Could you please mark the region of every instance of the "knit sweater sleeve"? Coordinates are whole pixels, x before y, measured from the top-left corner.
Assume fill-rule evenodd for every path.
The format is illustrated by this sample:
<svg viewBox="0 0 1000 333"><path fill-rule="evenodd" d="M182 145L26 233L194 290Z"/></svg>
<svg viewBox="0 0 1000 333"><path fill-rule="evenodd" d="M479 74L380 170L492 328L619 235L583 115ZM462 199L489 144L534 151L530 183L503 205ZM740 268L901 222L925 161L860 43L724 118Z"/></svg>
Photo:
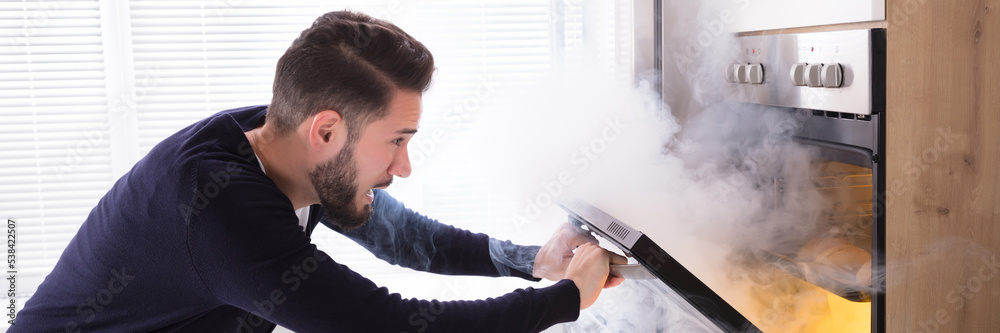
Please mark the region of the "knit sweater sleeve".
<svg viewBox="0 0 1000 333"><path fill-rule="evenodd" d="M261 175L249 171L229 173L224 187L209 198L189 220L187 241L193 268L212 297L298 332L447 332L464 331L487 332L536 332L560 322L575 320L579 313L579 291L571 280L563 280L549 287L520 289L502 296L484 300L443 302L432 300L404 299L341 265L311 244L299 226L288 199L271 184L261 181ZM204 163L196 178L200 189L217 180L222 164ZM478 248L469 244L487 242L482 238L473 237L459 246Z"/></svg>
<svg viewBox="0 0 1000 333"><path fill-rule="evenodd" d="M406 207L383 190L374 190L373 214L370 220L361 228L345 232L324 217L320 221L363 246L379 258L393 264L418 270L441 274L492 276L513 276L536 281L540 279L532 277L534 258L540 247L515 245L509 241L499 240L480 233L475 233L448 225L420 214Z"/></svg>

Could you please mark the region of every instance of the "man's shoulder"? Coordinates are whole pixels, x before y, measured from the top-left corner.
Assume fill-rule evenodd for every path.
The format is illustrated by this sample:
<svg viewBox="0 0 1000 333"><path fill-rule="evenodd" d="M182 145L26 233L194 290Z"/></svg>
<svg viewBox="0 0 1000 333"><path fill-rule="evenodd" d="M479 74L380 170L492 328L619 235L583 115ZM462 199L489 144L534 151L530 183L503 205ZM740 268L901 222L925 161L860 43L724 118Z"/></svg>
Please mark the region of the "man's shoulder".
<svg viewBox="0 0 1000 333"><path fill-rule="evenodd" d="M209 215L216 216L235 216L249 214L253 215L255 211L272 208L267 203L282 205L287 200L273 182L252 161L244 160L238 155L230 155L231 159L220 158L228 155L211 154L214 157L201 159L192 170L193 189L190 193L190 197L181 203L184 208L180 210L185 220L190 220L207 212L216 212ZM286 210L292 211L290 201Z"/></svg>
<svg viewBox="0 0 1000 333"><path fill-rule="evenodd" d="M177 147L183 150L198 149L219 145L223 147L238 148L241 155L247 155L252 152L243 133L252 129L263 120L266 113L266 106L253 106L221 111L190 125L163 140L154 150L161 147L168 151L173 147Z"/></svg>
<svg viewBox="0 0 1000 333"><path fill-rule="evenodd" d="M222 111L206 119L207 123L196 136L198 149L192 151L193 157L192 165L194 174L199 185L210 188L217 185L222 189L233 185L262 184L270 187L274 185L264 173L259 164L258 158L244 132L253 128L255 119L263 120L257 115L263 115L263 106L258 106Z"/></svg>
<svg viewBox="0 0 1000 333"><path fill-rule="evenodd" d="M252 150L243 133L251 129L258 123L263 121L266 111L266 106L253 106L222 111L205 118L183 128L162 140L153 147L143 159L162 164L190 163L205 152L216 151L235 153L248 160L252 155Z"/></svg>
<svg viewBox="0 0 1000 333"><path fill-rule="evenodd" d="M230 204L264 198L281 199L280 191L261 170L253 150L244 133L262 120L266 107L256 106L223 111L197 122L166 139L147 156L148 169L167 168L174 170L163 170L163 174L176 174L180 183L178 208L187 222L210 209L231 209Z"/></svg>

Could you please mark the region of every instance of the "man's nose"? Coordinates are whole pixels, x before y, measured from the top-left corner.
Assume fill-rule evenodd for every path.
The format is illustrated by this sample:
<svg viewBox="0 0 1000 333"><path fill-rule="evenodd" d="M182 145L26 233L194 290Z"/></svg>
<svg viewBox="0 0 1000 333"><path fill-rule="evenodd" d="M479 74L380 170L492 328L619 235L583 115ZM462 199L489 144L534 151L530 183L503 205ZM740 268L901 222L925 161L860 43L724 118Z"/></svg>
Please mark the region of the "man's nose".
<svg viewBox="0 0 1000 333"><path fill-rule="evenodd" d="M398 149L389 167L388 172L392 175L400 177L405 178L409 176L411 172L411 166L410 161L408 155L408 150L405 146L403 149Z"/></svg>

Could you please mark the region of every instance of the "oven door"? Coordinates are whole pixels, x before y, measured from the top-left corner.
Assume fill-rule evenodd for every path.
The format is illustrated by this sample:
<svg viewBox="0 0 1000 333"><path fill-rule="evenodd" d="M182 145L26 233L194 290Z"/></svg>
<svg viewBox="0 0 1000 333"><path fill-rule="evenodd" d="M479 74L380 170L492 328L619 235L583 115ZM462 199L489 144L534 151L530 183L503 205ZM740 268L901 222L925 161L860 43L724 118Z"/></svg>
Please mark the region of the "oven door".
<svg viewBox="0 0 1000 333"><path fill-rule="evenodd" d="M627 281L626 294L602 305L607 309L597 309L599 318L582 318L580 325L600 325L595 329L578 331L667 331L766 332L770 331L863 332L872 330L873 300L881 298L870 285L877 275L870 267L877 260L868 249L872 248L875 217L871 196L874 189L872 166L860 166L847 162L858 161L863 164L865 152L820 143L809 180L813 188L784 188L781 179L775 179L775 206L781 206L783 197L799 195L803 191L818 191L831 204L817 214L817 223L829 226L813 240L805 240L796 249L816 248L819 254L801 257L801 251L784 252L776 250L741 253L728 259L743 280L719 283L718 272L712 272L707 276L698 276L680 262L694 263L708 258L675 258L649 236L631 226L648 225L649 221L623 221L582 200L562 198L560 205L569 215L571 221L607 240L654 275L656 280ZM672 238L662 232L654 237L661 242ZM630 318L615 321L612 316L623 313ZM712 287L703 282L704 277L713 280ZM829 258L836 258L836 264L831 264Z"/></svg>
<svg viewBox="0 0 1000 333"><path fill-rule="evenodd" d="M613 331L645 331L641 327L654 331L676 332L709 330L722 332L789 331L826 332L880 332L884 330L884 278L879 267L884 267L884 216L881 212L880 193L884 193L884 169L879 157L884 148L881 113L862 120L842 117L839 113L786 108L787 116L802 120L801 129L791 138L809 152L808 174L779 174L771 180L772 199L760 209L762 220L769 209L780 211L802 196L821 197L822 205L813 207L796 221L810 225L811 232L807 237L785 238L781 244L759 241L746 248L732 248L733 244L700 243L685 239L684 234L663 226L664 222L675 219L663 210L622 207L633 204L656 205L649 200L601 200L590 202L563 197L560 204L574 222L600 236L649 270L658 279L645 281L628 281L623 296L602 303L593 318L581 317L583 322L600 323L600 329L572 331L594 332ZM615 321L614 317L635 312L653 313ZM639 193L634 188L628 192L637 198L658 197ZM723 267L703 264L723 257ZM606 212L616 212L627 219L623 220Z"/></svg>
<svg viewBox="0 0 1000 333"><path fill-rule="evenodd" d="M668 288L658 288L654 285L650 291L659 291L662 296L674 301L675 312L684 312L689 315L701 316L692 321L703 323L698 329L717 329L723 332L761 332L749 320L648 237L637 230L590 204L578 199L563 199L560 203L561 207L568 212L571 222L599 235L615 244L627 255L635 259ZM656 321L660 319L656 317L640 319Z"/></svg>

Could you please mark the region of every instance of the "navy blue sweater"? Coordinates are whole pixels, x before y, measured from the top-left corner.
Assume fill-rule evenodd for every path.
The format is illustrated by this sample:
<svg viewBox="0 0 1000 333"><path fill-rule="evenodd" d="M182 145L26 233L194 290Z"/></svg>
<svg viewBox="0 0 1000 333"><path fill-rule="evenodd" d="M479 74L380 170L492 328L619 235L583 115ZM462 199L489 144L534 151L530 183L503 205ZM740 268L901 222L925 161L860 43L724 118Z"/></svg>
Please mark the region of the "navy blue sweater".
<svg viewBox="0 0 1000 333"><path fill-rule="evenodd" d="M299 226L290 201L261 170L244 133L262 122L267 108L260 106L224 111L192 125L165 139L118 181L91 212L50 273L19 314L9 332L189 332L269 332L276 323L298 332L536 332L557 323L577 319L580 291L567 279L545 288L525 288L490 300L441 302L401 298L338 263L311 244L308 234L319 222L340 231L323 218L318 205L312 207L307 233ZM523 267L503 267L490 257L490 237L447 226L411 211L383 191L376 191L373 218L366 226L344 234L391 263L436 273L493 276L503 273L530 279Z"/></svg>

